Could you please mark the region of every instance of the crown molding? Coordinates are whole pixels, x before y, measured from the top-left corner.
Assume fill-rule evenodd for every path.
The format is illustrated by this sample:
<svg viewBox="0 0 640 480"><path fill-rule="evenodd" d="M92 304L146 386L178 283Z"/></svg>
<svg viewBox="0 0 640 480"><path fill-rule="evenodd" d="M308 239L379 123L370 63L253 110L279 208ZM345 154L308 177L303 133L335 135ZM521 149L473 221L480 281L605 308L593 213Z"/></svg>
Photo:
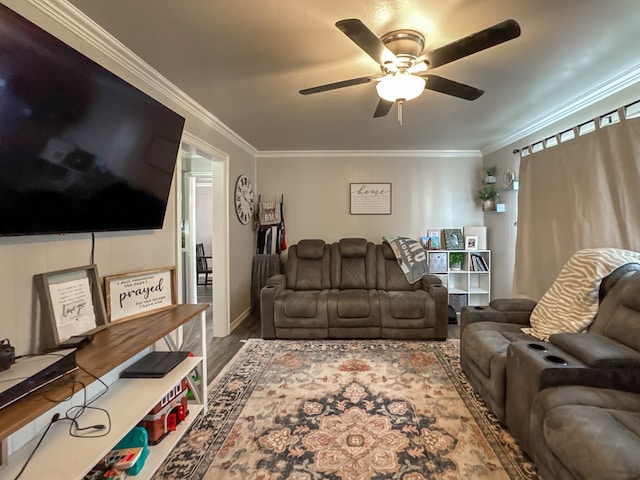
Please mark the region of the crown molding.
<svg viewBox="0 0 640 480"><path fill-rule="evenodd" d="M486 155L494 152L542 129L552 125L557 122L631 86L640 82L640 63L639 63L593 88L574 98L568 102L556 109L551 113L539 119L532 122L519 131L515 132L503 140L492 145L487 146L482 149L482 154Z"/></svg>
<svg viewBox="0 0 640 480"><path fill-rule="evenodd" d="M27 0L30 4L95 48L110 59L118 64L156 91L170 99L183 109L239 147L248 153L255 156L258 152L253 146L189 96L148 64L77 8L64 0Z"/></svg>
<svg viewBox="0 0 640 480"><path fill-rule="evenodd" d="M298 151L259 151L257 155L256 160L274 158L329 158L369 157L396 158L400 157L423 158L482 158L482 153L477 150L350 150L346 151L330 150L302 150Z"/></svg>

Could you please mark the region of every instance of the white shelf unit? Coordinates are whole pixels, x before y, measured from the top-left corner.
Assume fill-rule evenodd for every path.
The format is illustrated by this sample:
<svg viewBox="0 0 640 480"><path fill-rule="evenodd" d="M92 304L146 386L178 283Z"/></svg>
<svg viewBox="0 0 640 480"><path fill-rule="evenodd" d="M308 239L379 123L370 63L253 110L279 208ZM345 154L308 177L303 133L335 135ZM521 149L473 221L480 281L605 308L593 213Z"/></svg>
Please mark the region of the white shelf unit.
<svg viewBox="0 0 640 480"><path fill-rule="evenodd" d="M133 352L131 357L101 377L109 386L108 391L90 406L108 410L112 428L106 436L94 438L79 438L69 436L69 421L60 420L52 425L44 440L28 464L22 478L81 479L159 402L161 398L185 377L190 378L193 371L197 368L201 379L206 379L206 336L206 313L198 312L202 336L203 357L188 357L163 378L155 379L119 379L119 371L155 347L150 345L140 352ZM200 413L206 413L207 391L206 380L192 385L196 399L189 402L187 417L157 445L149 446L150 452L141 471L134 478L141 480L150 479ZM15 478L40 439L42 431L35 438L8 457L7 463L0 472L1 478ZM89 409L78 420L81 426L107 423L106 415L101 411ZM81 390L71 400L75 406L82 403L73 400L82 395ZM43 415L48 419L57 408ZM89 431L95 435L101 431ZM142 328L139 334L145 334Z"/></svg>
<svg viewBox="0 0 640 480"><path fill-rule="evenodd" d="M437 275L448 289L448 303L459 313L464 305L480 306L488 305L490 301L491 281L491 250L427 250L429 273ZM460 271L451 269L450 257L451 253L462 253L464 257ZM487 270L480 270L478 263L473 263L473 256L478 256L483 260L482 265L486 264Z"/></svg>

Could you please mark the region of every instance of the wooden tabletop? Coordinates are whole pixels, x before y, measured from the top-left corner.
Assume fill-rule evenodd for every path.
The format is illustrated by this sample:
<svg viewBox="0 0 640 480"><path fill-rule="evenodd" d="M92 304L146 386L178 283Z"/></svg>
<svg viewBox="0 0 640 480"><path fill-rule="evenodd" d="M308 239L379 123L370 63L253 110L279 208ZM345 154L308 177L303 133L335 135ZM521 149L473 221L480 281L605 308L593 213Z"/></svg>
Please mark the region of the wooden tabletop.
<svg viewBox="0 0 640 480"><path fill-rule="evenodd" d="M89 385L134 355L153 344L186 322L192 319L208 308L209 304L191 304L187 305L176 305L166 310L124 322L109 324L108 328L95 333L92 342L80 350L76 352L76 362L80 368L33 392L10 405L0 409L0 441L4 439L51 409L58 403L64 401L76 392Z"/></svg>

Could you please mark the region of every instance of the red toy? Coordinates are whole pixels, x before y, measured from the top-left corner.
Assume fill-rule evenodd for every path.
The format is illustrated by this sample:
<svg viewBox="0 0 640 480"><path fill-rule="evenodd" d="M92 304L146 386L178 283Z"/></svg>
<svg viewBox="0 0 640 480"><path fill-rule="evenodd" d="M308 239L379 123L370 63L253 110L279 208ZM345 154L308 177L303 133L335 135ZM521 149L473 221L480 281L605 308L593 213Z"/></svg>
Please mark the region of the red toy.
<svg viewBox="0 0 640 480"><path fill-rule="evenodd" d="M154 445L160 442L169 432L174 431L177 427L188 415L188 400L187 396L189 391L187 379L183 379L180 383L175 385L149 413L142 420L139 424L147 430L149 438L149 444Z"/></svg>

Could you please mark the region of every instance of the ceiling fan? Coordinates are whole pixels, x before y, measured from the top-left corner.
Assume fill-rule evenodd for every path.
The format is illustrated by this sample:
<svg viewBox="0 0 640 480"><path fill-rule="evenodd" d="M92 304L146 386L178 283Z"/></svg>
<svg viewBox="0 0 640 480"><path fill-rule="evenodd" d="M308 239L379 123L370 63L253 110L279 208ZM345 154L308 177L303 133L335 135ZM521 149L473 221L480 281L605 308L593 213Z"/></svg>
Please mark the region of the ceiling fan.
<svg viewBox="0 0 640 480"><path fill-rule="evenodd" d="M388 33L379 38L358 19L345 19L335 23L338 28L380 65L381 73L337 82L300 90L300 94L307 95L377 81L376 88L380 99L373 116L376 118L386 116L394 104L398 102L398 119L402 124L402 106L404 102L416 98L426 89L435 91L471 101L481 96L485 91L429 73L430 70L518 37L521 32L519 24L515 20L510 19L423 54L425 39L421 33L413 30L396 30Z"/></svg>

